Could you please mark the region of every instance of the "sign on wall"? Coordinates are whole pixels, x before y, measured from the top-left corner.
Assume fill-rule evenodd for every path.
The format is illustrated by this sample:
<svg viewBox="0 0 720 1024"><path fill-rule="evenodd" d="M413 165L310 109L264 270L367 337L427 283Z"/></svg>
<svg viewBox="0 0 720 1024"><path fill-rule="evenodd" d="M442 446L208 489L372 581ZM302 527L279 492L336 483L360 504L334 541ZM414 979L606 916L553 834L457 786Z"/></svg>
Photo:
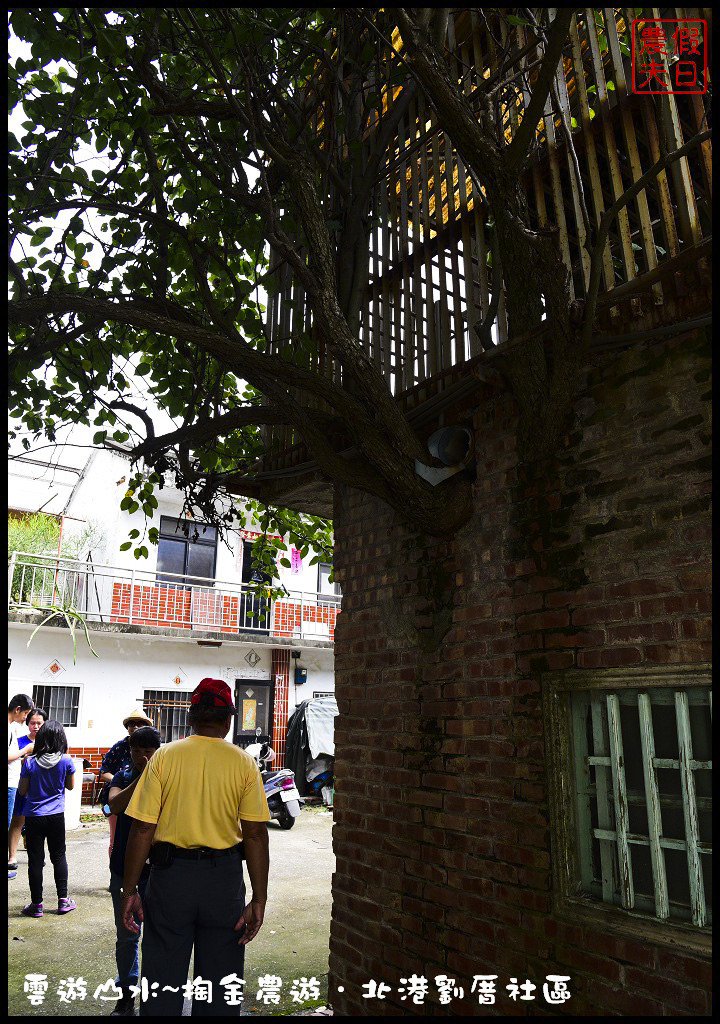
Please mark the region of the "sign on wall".
<svg viewBox="0 0 720 1024"><path fill-rule="evenodd" d="M242 706L242 731L250 731L256 729L257 707L257 700L251 700L243 699Z"/></svg>
<svg viewBox="0 0 720 1024"><path fill-rule="evenodd" d="M53 660L43 671L42 675L46 678L56 678L65 672L65 668L57 660Z"/></svg>

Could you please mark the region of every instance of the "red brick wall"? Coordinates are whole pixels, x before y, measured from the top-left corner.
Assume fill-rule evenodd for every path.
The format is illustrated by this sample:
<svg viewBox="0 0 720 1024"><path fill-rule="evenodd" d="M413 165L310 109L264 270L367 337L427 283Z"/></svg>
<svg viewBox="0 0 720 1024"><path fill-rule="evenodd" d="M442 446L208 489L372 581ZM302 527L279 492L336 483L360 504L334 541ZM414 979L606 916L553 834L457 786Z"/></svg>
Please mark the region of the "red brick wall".
<svg viewBox="0 0 720 1024"><path fill-rule="evenodd" d="M289 691L291 667L291 654L289 648L281 648L272 650L272 661L271 670L274 689L274 703L271 744L276 756L274 764L279 767L285 765L286 740L289 705Z"/></svg>
<svg viewBox="0 0 720 1024"><path fill-rule="evenodd" d="M102 759L105 754L111 748L107 747L70 747L68 752L72 758L83 758L89 760L92 767L84 769L89 773L91 771L95 773L99 772ZM83 782L82 797L81 802L84 804L90 804L92 799L92 782Z"/></svg>
<svg viewBox="0 0 720 1024"><path fill-rule="evenodd" d="M330 969L332 1003L337 1015L364 1015L703 1015L709 1012L710 965L704 958L567 920L554 914L540 677L543 670L707 662L710 655L710 547L709 354L705 337L687 335L667 343L593 359L570 434L552 464L522 465L515 449L515 404L508 396L484 395L473 415L478 451L473 518L454 538L446 541L417 537L382 503L348 490L337 493L335 571L345 596L336 628L336 672L335 853ZM540 992L546 974L570 975L571 1000L562 1007L548 1007ZM496 1006L480 1006L469 985L474 974L498 974ZM401 998L397 987L412 974L427 976L431 990L423 1006ZM443 973L465 987L465 1000L438 1006L433 979ZM504 988L512 977L538 984L535 1001L513 1002ZM383 1001L360 998L369 979L392 986Z"/></svg>

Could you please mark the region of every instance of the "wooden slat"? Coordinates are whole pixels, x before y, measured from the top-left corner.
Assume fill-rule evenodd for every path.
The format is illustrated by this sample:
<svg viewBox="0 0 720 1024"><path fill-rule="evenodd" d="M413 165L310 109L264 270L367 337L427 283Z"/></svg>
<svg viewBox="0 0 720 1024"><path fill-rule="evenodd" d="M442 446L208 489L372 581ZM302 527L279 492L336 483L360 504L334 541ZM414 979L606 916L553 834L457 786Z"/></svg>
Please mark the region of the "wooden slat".
<svg viewBox="0 0 720 1024"><path fill-rule="evenodd" d="M391 335L390 312L390 288L389 275L384 271L388 264L390 256L390 231L389 222L390 216L386 181L382 180L380 189L381 243L381 263L382 267L381 286L381 314L383 373L390 387L391 381Z"/></svg>
<svg viewBox="0 0 720 1024"><path fill-rule="evenodd" d="M679 244L673 205L666 171L662 171L656 178L657 199L660 210L667 257L671 258L677 255L679 251ZM657 123L655 117L655 111L650 97L643 97L642 102L643 120L652 162L657 162L661 154Z"/></svg>
<svg viewBox="0 0 720 1024"><path fill-rule="evenodd" d="M435 301L435 309L440 311L436 316L436 327L439 369L447 369L452 365L450 351L449 324L447 315L448 307L448 302L445 261L445 249L438 244L437 253L437 270L439 297L439 305ZM442 231L443 221L442 179L440 151L440 137L437 133L432 140L432 161L433 189L435 205L434 214L435 227L438 234Z"/></svg>
<svg viewBox="0 0 720 1024"><path fill-rule="evenodd" d="M671 164L670 171L675 188L682 235L686 245L695 245L701 240L701 234L692 181L687 156ZM683 136L675 95L667 94L659 97L661 107L665 116L668 149L672 150L681 147L686 141ZM658 53L657 57L660 63L667 69L667 63L663 53ZM659 9L652 8L652 17L657 19L661 17Z"/></svg>
<svg viewBox="0 0 720 1024"><path fill-rule="evenodd" d="M598 823L601 828L610 830L612 826L611 808L612 804L612 794L606 770L595 772L597 800ZM612 904L615 890L614 877L614 860L611 846L606 842L600 842L601 868L601 880L603 901ZM595 694L591 698L591 708L593 743L595 754L606 755L608 750L604 717L600 696Z"/></svg>
<svg viewBox="0 0 720 1024"><path fill-rule="evenodd" d="M421 207L422 211L423 254L425 274L425 306L427 321L427 349L426 364L427 376L434 376L438 371L438 344L435 321L431 242L430 209L430 164L428 158L428 146L425 142L421 147L420 182L422 189ZM420 131L424 134L428 116L424 95L420 94L418 105L418 115Z"/></svg>
<svg viewBox="0 0 720 1024"><path fill-rule="evenodd" d="M412 321L415 344L416 373L418 381L425 379L427 375L426 361L427 329L424 322L425 318L426 304L422 280L422 265L423 255L419 169L418 158L410 159L410 172L412 239ZM418 120L419 113L417 101L413 100L409 107L408 122L411 127L410 137L413 142L418 135L422 134L423 127Z"/></svg>
<svg viewBox="0 0 720 1024"><path fill-rule="evenodd" d="M480 318L481 314L476 294L475 275L472 256L473 248L471 237L471 216L468 206L467 178L465 168L462 161L458 158L458 167L460 194L461 216L461 233L463 257L464 292L469 341L469 354L471 358L480 353L480 345L479 338L473 326Z"/></svg>
<svg viewBox="0 0 720 1024"><path fill-rule="evenodd" d="M692 742L687 694L682 691L676 691L675 698L676 724L677 728L681 786L687 855L692 919L693 924L702 927L706 924L707 916L702 868L698 851L699 837L699 828L693 771L691 766L692 756Z"/></svg>
<svg viewBox="0 0 720 1024"><path fill-rule="evenodd" d="M662 921L669 917L669 904L664 855L661 848L662 826L662 818L655 763L655 747L650 699L648 693L639 693L638 698L638 706L641 740L641 745L648 824L648 834L653 878L656 916Z"/></svg>
<svg viewBox="0 0 720 1024"><path fill-rule="evenodd" d="M570 184L572 205L575 220L578 249L583 285L583 292L587 289L590 273L590 256L586 246L586 231L581 209L580 190L583 183L577 179L574 164L567 146L567 141L563 133L561 137L564 144L564 159L566 163L566 170ZM555 76L555 87L560 109L559 113L564 122L568 132L572 133L570 104L564 70L564 63L560 61ZM549 8L550 12L554 18L555 8Z"/></svg>
<svg viewBox="0 0 720 1024"><path fill-rule="evenodd" d="M594 9L585 9L585 27L592 60L594 82L596 86L607 160L609 169L613 193L612 201L616 200L623 194L625 187L623 183L614 130L609 117L609 102L602 60L600 53L594 16ZM616 221L620 238L621 250L626 281L636 277L635 264L627 206L619 212Z"/></svg>
<svg viewBox="0 0 720 1024"><path fill-rule="evenodd" d="M372 258L371 308L372 320L372 347L373 359L377 367L382 366L382 345L381 322L382 290L380 279L382 264L380 249L381 226L378 222L380 211L379 189L377 186L373 193L372 204L372 225L371 236Z"/></svg>
<svg viewBox="0 0 720 1024"><path fill-rule="evenodd" d="M629 160L633 181L639 179L644 173L640 160L631 111L628 104L626 80L614 13L613 9L605 8L604 13L607 39L613 64L614 81L616 96L619 106L626 147L625 151ZM640 221L640 234L647 264L647 270L653 270L657 265L657 257L646 191L642 190L635 199ZM652 290L656 302L662 303L662 285L655 283Z"/></svg>
<svg viewBox="0 0 720 1024"><path fill-rule="evenodd" d="M621 905L627 909L634 907L634 891L632 870L627 837L629 826L620 713L620 707L616 694L606 694L606 699L613 793L613 800L615 816L615 828L619 873Z"/></svg>
<svg viewBox="0 0 720 1024"><path fill-rule="evenodd" d="M591 789L589 773L586 722L590 706L588 700L579 696L571 702L573 746L573 768L575 779L575 788L578 796L577 809L578 857L581 883L585 891L591 891L594 875L592 866L591 845L590 839L592 826L591 807Z"/></svg>
<svg viewBox="0 0 720 1024"><path fill-rule="evenodd" d="M571 298L575 297L572 275L572 264L569 247L568 233L563 200L563 190L561 181L553 112L553 101L550 95L545 105L544 116L544 121L548 152L551 186L553 201L555 222L558 228L558 241L562 258L570 276L570 288Z"/></svg>
<svg viewBox="0 0 720 1024"><path fill-rule="evenodd" d="M590 117L590 111L577 24L577 15L573 15L570 25L570 34L575 88L580 108L579 134L583 141L590 180L590 193L592 200L595 229L599 226L604 207L603 195L594 137ZM603 278L605 289L609 291L614 285L614 274L609 243L606 244L603 254Z"/></svg>
<svg viewBox="0 0 720 1024"><path fill-rule="evenodd" d="M448 206L448 230L446 250L450 265L453 300L453 338L452 355L453 365L458 365L465 360L463 301L461 296L459 266L459 248L458 243L459 233L456 218L457 211L454 178L455 174L454 159L454 150L447 134L445 140L445 176Z"/></svg>
<svg viewBox="0 0 720 1024"><path fill-rule="evenodd" d="M411 312L410 264L408 259L409 251L407 190L407 176L408 170L406 161L402 160L399 165L398 178L400 194L399 240L402 265L401 306L400 333L398 340L398 352L402 346L403 358L401 388L405 390L413 386L416 380L415 373L414 335ZM400 122L398 133L399 146L403 153L407 148L407 140L404 116Z"/></svg>

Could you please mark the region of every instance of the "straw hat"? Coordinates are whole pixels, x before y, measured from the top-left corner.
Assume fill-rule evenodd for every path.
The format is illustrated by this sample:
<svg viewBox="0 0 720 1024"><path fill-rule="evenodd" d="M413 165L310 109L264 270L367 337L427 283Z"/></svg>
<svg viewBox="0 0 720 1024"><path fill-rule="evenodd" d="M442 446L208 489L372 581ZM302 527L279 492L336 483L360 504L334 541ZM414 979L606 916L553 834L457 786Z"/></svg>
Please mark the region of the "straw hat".
<svg viewBox="0 0 720 1024"><path fill-rule="evenodd" d="M138 721L149 726L153 726L153 721L137 706L132 712L123 719L123 726L127 728L128 723L132 721Z"/></svg>

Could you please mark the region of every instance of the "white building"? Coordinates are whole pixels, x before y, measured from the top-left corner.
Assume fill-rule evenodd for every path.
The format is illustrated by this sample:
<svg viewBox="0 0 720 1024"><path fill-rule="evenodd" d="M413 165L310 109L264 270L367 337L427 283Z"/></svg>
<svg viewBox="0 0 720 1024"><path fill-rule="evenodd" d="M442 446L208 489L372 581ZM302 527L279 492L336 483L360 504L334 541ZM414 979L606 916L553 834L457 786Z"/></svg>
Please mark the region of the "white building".
<svg viewBox="0 0 720 1024"><path fill-rule="evenodd" d="M132 550L120 551L131 529L146 530L144 512L130 514L119 509L132 471L127 458L102 450L72 464L72 457L55 469L30 458L10 463L9 515L43 510L61 517L63 536L76 535L91 523L94 534L75 559L15 552L9 565L9 695L24 691L65 726L72 754L87 757L96 767L103 752L125 734L121 721L134 707L143 706L167 741L185 735L189 694L203 676L223 677L234 693L238 713L231 738L242 745L254 740L258 727L282 757L287 717L304 698L334 693L333 636L340 599L333 584L328 583L329 566L305 563L291 550L292 569L280 567L280 579L287 595L278 601L256 596L250 587L252 545L258 538L257 527L233 533L227 545L213 528L180 519L182 496L171 486L156 492L158 507L147 525L159 528L159 545L146 544L150 557L136 560ZM75 607L87 623L92 653L80 625L75 627L76 657L70 628L61 614L32 633L49 613L37 609L61 603Z"/></svg>

